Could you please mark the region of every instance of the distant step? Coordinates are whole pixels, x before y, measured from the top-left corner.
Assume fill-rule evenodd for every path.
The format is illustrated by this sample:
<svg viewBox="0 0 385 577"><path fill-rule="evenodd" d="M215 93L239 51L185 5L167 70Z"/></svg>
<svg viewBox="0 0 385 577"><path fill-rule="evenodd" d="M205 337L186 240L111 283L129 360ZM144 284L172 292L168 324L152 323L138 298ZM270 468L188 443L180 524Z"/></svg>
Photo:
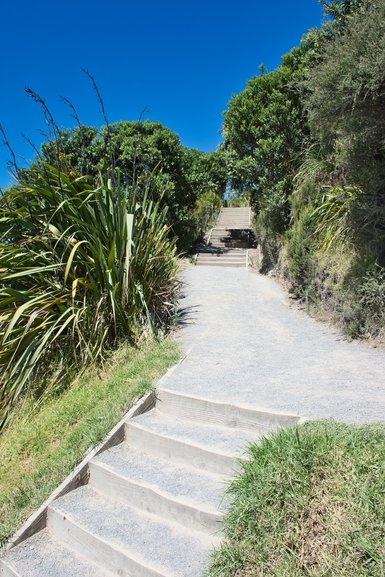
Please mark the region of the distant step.
<svg viewBox="0 0 385 577"><path fill-rule="evenodd" d="M234 226L234 228L249 228L251 225L251 219L252 219L250 207L245 207L241 208L223 208L218 218L217 226L219 227L225 225L231 224L236 224L239 226Z"/></svg>
<svg viewBox="0 0 385 577"><path fill-rule="evenodd" d="M245 208L223 208L219 216L217 224L211 231L208 237L206 246L200 247L198 253L196 260L196 265L201 266L246 267L248 263L247 250L251 245L251 209L247 207ZM213 256L210 260L209 255Z"/></svg>
<svg viewBox="0 0 385 577"><path fill-rule="evenodd" d="M213 251L205 250L200 251L198 255L197 254L196 264L200 266L226 266L241 267L245 268L247 265L247 250L238 249L230 251L225 251L221 252L217 249Z"/></svg>
<svg viewBox="0 0 385 577"><path fill-rule="evenodd" d="M212 266L216 267L233 268L245 268L246 266L246 262L230 261L213 262L203 261L199 258L196 262L197 267L198 266Z"/></svg>

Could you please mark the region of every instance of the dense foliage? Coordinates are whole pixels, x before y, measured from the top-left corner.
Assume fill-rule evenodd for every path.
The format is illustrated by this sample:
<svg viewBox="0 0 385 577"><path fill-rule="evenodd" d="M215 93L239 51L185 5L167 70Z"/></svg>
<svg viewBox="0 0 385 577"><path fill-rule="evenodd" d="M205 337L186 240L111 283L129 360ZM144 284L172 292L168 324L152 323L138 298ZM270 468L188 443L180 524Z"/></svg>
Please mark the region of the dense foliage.
<svg viewBox="0 0 385 577"><path fill-rule="evenodd" d="M322 0L326 19L322 28L312 30L305 35L300 45L283 58L280 66L272 72L264 71L249 81L244 91L232 98L224 118L224 147L229 159L233 187L242 193L248 189L256 215L257 236L272 265L289 279L294 294L339 320L351 336L383 335L385 289L383 270L385 263L385 150L383 137L385 118L385 0Z"/></svg>
<svg viewBox="0 0 385 577"><path fill-rule="evenodd" d="M81 175L90 175L97 179L100 172L114 178L115 170L119 171L121 182L140 191L151 175L151 188L149 192L153 200L160 200L162 207L167 207L167 222L173 235L177 237L178 247L183 250L189 248L199 235L199 225L196 214L197 202L201 194L213 192L221 199L225 191L227 176L225 160L220 151L206 154L196 150L184 147L175 133L158 122L147 121L123 122L106 125L99 130L94 127L80 126L73 130L61 130L53 140L42 145L41 158L49 164L65 171L74 170Z"/></svg>

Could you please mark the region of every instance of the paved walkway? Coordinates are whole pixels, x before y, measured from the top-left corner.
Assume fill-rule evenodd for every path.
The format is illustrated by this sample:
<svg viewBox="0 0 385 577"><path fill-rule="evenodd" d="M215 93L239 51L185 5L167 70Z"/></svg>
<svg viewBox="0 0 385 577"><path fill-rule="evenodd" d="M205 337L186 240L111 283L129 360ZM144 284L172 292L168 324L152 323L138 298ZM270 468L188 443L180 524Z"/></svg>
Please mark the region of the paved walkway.
<svg viewBox="0 0 385 577"><path fill-rule="evenodd" d="M183 326L177 337L188 354L182 363L167 379L168 388L213 399L247 404L261 409L291 412L309 418L332 418L345 422L366 422L385 421L385 350L371 348L365 343L345 341L343 337L329 327L310 318L304 312L291 308L285 293L274 280L243 269L207 268L193 267L183 273L185 284L181 307Z"/></svg>

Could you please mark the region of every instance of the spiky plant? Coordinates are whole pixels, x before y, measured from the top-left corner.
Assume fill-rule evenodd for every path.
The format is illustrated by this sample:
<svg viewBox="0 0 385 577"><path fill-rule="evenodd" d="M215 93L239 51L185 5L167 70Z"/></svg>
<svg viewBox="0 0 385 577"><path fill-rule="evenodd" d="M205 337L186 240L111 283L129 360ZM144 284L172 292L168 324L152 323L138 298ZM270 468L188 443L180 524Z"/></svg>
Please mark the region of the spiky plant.
<svg viewBox="0 0 385 577"><path fill-rule="evenodd" d="M331 248L336 248L343 249L352 244L353 232L352 224L353 214L359 197L362 193L360 189L356 186L330 186L325 193L319 206L313 212L312 216L316 224L316 228L315 232L320 241L320 247L323 251L327 251Z"/></svg>
<svg viewBox="0 0 385 577"><path fill-rule="evenodd" d="M62 367L63 372L70 366L81 368L100 357L121 339L135 340L145 325L154 327L170 313L172 296L176 286L177 258L175 243L170 237L165 223L166 209L150 198L148 185L144 190L130 190L120 185L118 177L112 187L110 182L99 185L91 177L60 173L56 168L40 162L25 173L19 184L7 191L0 200L0 423L4 423L10 410L20 397L56 366Z"/></svg>

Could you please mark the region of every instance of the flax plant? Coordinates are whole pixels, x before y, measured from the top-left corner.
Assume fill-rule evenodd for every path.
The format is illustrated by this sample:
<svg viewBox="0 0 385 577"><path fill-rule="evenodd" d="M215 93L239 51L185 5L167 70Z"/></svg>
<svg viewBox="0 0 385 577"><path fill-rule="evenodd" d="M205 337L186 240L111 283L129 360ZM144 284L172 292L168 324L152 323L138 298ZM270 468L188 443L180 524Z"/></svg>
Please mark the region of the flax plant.
<svg viewBox="0 0 385 577"><path fill-rule="evenodd" d="M5 192L0 202L0 428L17 401L27 392L41 387L41 383L54 366L59 367L58 377L72 367L80 369L100 358L121 339L134 342L147 326L153 332L171 313L172 299L177 283L176 277L178 261L175 244L166 225L166 209L151 199L150 183L140 189L120 184L119 175L113 180L99 184L93 178L69 172L64 173L45 163L39 162L24 174L17 185Z"/></svg>

